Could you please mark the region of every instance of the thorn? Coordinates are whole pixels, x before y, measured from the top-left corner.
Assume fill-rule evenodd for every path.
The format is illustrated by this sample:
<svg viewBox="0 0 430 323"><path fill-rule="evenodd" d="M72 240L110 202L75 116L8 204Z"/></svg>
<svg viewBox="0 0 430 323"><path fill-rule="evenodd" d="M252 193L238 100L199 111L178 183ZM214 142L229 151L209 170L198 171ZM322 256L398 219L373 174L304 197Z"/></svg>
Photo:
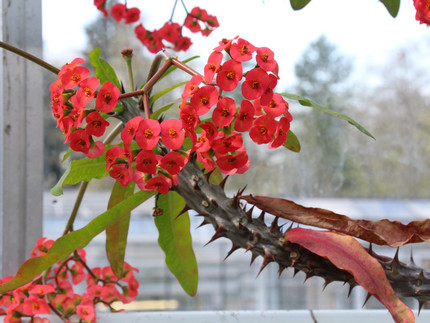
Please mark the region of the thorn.
<svg viewBox="0 0 430 323"><path fill-rule="evenodd" d="M210 171L209 171L206 173L204 175L207 181L209 181L210 177L211 176L215 169Z"/></svg>
<svg viewBox="0 0 430 323"><path fill-rule="evenodd" d="M417 279L422 280L426 280L426 278L424 274L424 270L422 268L421 270L417 278Z"/></svg>
<svg viewBox="0 0 430 323"><path fill-rule="evenodd" d="M196 229L208 224L210 223L204 219L200 225L196 227Z"/></svg>
<svg viewBox="0 0 430 323"><path fill-rule="evenodd" d="M231 249L230 250L227 254L225 258L224 257L224 261L235 251L240 248L240 247L233 244Z"/></svg>
<svg viewBox="0 0 430 323"><path fill-rule="evenodd" d="M254 261L257 257L259 255L253 254L252 254L251 258L250 265L252 265Z"/></svg>
<svg viewBox="0 0 430 323"><path fill-rule="evenodd" d="M242 188L242 189L238 191L238 195L241 196L245 190L247 186L246 184L245 187Z"/></svg>
<svg viewBox="0 0 430 323"><path fill-rule="evenodd" d="M413 257L413 249L411 245L410 259L410 263L413 265L415 265L415 263Z"/></svg>
<svg viewBox="0 0 430 323"><path fill-rule="evenodd" d="M255 248L255 246L251 244L248 244L248 246L246 250L244 251L246 252L251 250Z"/></svg>
<svg viewBox="0 0 430 323"><path fill-rule="evenodd" d="M180 216L186 212L191 209L187 204L184 206L184 207L175 218L175 220Z"/></svg>
<svg viewBox="0 0 430 323"><path fill-rule="evenodd" d="M349 288L349 289L347 297L349 298L353 289L355 286L356 285L351 285L350 283Z"/></svg>
<svg viewBox="0 0 430 323"><path fill-rule="evenodd" d="M372 243L369 244L368 252L371 256L373 254L373 250Z"/></svg>
<svg viewBox="0 0 430 323"><path fill-rule="evenodd" d="M278 278L280 278L282 273L287 267L283 265L279 264L278 274Z"/></svg>
<svg viewBox="0 0 430 323"><path fill-rule="evenodd" d="M418 311L418 315L419 315L421 310L425 303L426 302L420 301L419 302Z"/></svg>
<svg viewBox="0 0 430 323"><path fill-rule="evenodd" d="M397 264L395 265L399 264L399 248L397 248L396 253L393 259L392 264L392 265L395 264Z"/></svg>
<svg viewBox="0 0 430 323"><path fill-rule="evenodd" d="M204 212L203 212L201 213L196 214L196 216L204 216L205 217L210 215Z"/></svg>
<svg viewBox="0 0 430 323"><path fill-rule="evenodd" d="M293 279L300 270L296 268L294 268Z"/></svg>
<svg viewBox="0 0 430 323"><path fill-rule="evenodd" d="M307 272L304 280L303 283L304 283L312 276L308 273Z"/></svg>
<svg viewBox="0 0 430 323"><path fill-rule="evenodd" d="M271 256L270 252L266 252L264 257L263 260L262 264L258 273L257 276L258 277L262 271L268 264L269 263L271 262Z"/></svg>
<svg viewBox="0 0 430 323"><path fill-rule="evenodd" d="M278 232L280 228L278 224L278 221L279 217L275 217L275 218L271 224L270 228L270 232L273 233Z"/></svg>
<svg viewBox="0 0 430 323"><path fill-rule="evenodd" d="M245 212L247 216L249 221L251 222L252 220L252 216L254 208L254 206L252 206L249 210Z"/></svg>
<svg viewBox="0 0 430 323"><path fill-rule="evenodd" d="M293 222L291 222L290 226L286 229L285 233L291 230L293 226Z"/></svg>
<svg viewBox="0 0 430 323"><path fill-rule="evenodd" d="M216 200L214 199L211 200L212 205L213 205L217 208L218 208L218 204Z"/></svg>
<svg viewBox="0 0 430 323"><path fill-rule="evenodd" d="M265 219L265 211L262 211L259 217L257 218L263 222L265 221L264 217Z"/></svg>
<svg viewBox="0 0 430 323"><path fill-rule="evenodd" d="M370 299L372 295L369 293L368 293L362 307L364 307L369 299Z"/></svg>
<svg viewBox="0 0 430 323"><path fill-rule="evenodd" d="M224 189L226 182L229 176L230 175L226 175L226 177L220 182L219 186L223 189Z"/></svg>
<svg viewBox="0 0 430 323"><path fill-rule="evenodd" d="M215 233L211 239L203 246L205 246L221 237L222 237L222 233L224 230L225 229L221 226L217 226L219 227L217 228Z"/></svg>
<svg viewBox="0 0 430 323"><path fill-rule="evenodd" d="M233 207L238 207L239 205L239 195L237 194L232 198L232 202L229 204Z"/></svg>
<svg viewBox="0 0 430 323"><path fill-rule="evenodd" d="M333 282L333 280L327 279L325 279L325 281L323 285L323 292L327 286L331 283Z"/></svg>

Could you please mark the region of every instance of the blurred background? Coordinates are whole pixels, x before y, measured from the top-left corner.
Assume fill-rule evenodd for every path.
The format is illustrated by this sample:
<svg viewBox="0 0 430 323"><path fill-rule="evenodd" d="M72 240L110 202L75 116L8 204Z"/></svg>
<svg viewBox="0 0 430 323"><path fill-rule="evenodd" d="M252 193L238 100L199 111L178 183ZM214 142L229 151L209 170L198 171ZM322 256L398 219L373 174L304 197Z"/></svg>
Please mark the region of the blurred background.
<svg viewBox="0 0 430 323"><path fill-rule="evenodd" d="M198 55L190 64L201 73L208 56L221 38L232 38L238 35L257 46L265 46L273 49L280 68L280 79L276 91L298 94L352 117L372 133L377 140L369 138L345 122L289 101L294 120L291 128L300 140L302 152L296 153L280 148L272 151L246 142L252 166L246 174L232 176L227 183L226 191L233 192L247 184L247 193L288 198L306 206L323 207L352 217L376 220L384 218L405 222L424 219L430 217L430 151L430 30L416 21L412 1L402 1L398 17L393 19L379 1L371 0L356 2L341 0L313 1L301 11L294 12L287 0L183 1L188 9L198 5L217 17L221 26L207 38L189 34L194 44L190 51L175 54L181 60ZM287 270L278 279L277 266L270 264L256 279L261 259L249 267L250 255L239 251L223 261L232 244L227 239L220 239L206 246L214 231L208 227L195 229L199 223L191 214L193 243L199 267L199 288L196 297L188 297L164 264L164 256L157 243L158 234L152 218L152 204L147 202L133 213L126 258L129 263L139 268L140 287L138 300L129 306L135 309L156 310L327 309L361 308L367 293L356 287L348 299L348 287L337 283L329 284L323 292L323 279L311 278L303 284L304 276L301 272L293 279L291 270ZM134 36L133 27L104 18L90 0L43 0L43 44L45 60L58 67L78 56L86 59L93 48L100 47L103 58L113 66L121 80L127 81L125 64L120 53L123 48L134 48L133 64L136 85L144 82L154 55L148 52ZM58 180L69 162L61 163L65 150L62 133L56 129L49 106L49 93L46 93L45 154L44 235L50 238L60 237L76 196L76 188L71 187L59 198L51 196L48 191ZM112 180L93 180L79 213L77 228L105 210ZM136 6L142 10L141 22L149 29L159 28L170 18L174 0L157 1L127 1L129 7ZM86 249L95 266L105 263L103 236L98 236ZM413 247L415 263L430 270L430 255L427 246L419 244ZM166 82L173 84L188 80L188 75L176 71ZM161 107L180 96L180 89L158 102ZM178 5L173 20L182 23L185 11ZM411 247L400 248L400 260L408 261ZM380 308L379 303L372 298L365 308ZM46 73L45 88L55 80L51 74ZM375 250L393 257L394 251L381 248ZM407 300L408 305L417 309L417 302Z"/></svg>

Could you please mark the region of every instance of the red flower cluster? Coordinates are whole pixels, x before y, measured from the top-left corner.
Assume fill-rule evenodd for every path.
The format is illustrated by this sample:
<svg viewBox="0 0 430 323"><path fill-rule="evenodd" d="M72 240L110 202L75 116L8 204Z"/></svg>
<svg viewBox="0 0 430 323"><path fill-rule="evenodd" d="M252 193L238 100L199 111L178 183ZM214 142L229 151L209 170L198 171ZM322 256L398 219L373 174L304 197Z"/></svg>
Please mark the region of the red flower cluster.
<svg viewBox="0 0 430 323"><path fill-rule="evenodd" d="M185 21L181 24L175 22L169 21L164 24L162 28L151 30L146 29L141 23L135 27L135 35L150 52L156 53L166 48L172 49L176 51L186 51L192 45L191 38L182 35L183 26L187 28L192 32L196 33L200 32L204 36L208 36L213 30L219 26L216 16L208 14L207 11L198 7L194 7L187 15ZM137 8L127 8L126 4L117 3L110 8L110 14L116 22L124 21L127 24L133 23L139 21L140 17L140 10ZM106 0L94 0L94 5L103 13L106 18L109 15L106 7Z"/></svg>
<svg viewBox="0 0 430 323"><path fill-rule="evenodd" d="M85 67L80 65L85 63L83 59L77 58L69 64L64 65L58 75L58 80L53 83L50 87L51 95L51 105L53 114L57 121L57 126L62 130L66 138L65 144L69 140L71 149L84 153L90 158L94 158L103 154L105 149L104 144L100 141L94 141L93 137L99 137L103 135L109 123L104 119L100 113L109 113L114 109L118 101L120 91L116 86L109 82L104 83L97 94L97 89L100 84L100 80L95 77L89 77L90 71ZM86 109L87 104L95 98L95 108Z"/></svg>
<svg viewBox="0 0 430 323"><path fill-rule="evenodd" d="M127 304L137 297L138 282L134 276L134 272L138 270L125 263L123 277L119 278L115 276L110 267L98 267L90 269L86 264L84 249L78 249L74 255L52 267L43 278L39 277L25 285L8 293L2 294L0 301L0 315L5 315L4 323L21 322L23 318L28 317L32 322L49 323L48 318L42 318L37 315L50 314L53 308L65 318L70 319L74 317L87 322L96 322L96 315L95 306L99 303L109 306L117 300ZM41 237L32 253L32 257L42 256L48 252L54 242ZM81 290L85 287L85 291L82 295L75 293L74 286ZM9 276L0 280L2 284L10 280L13 276Z"/></svg>
<svg viewBox="0 0 430 323"><path fill-rule="evenodd" d="M186 85L182 96L183 100L180 113L183 128L191 139L193 143L192 152L196 152L198 161L202 163L207 170L215 169L215 163L224 174L244 173L249 168L250 164L243 141L241 132L249 131L250 138L258 144L269 144L269 148L277 148L285 142L292 118L288 110L288 104L280 95L272 92L278 81L278 67L272 51L265 47L255 47L247 41L236 37L232 40L223 40L210 56L204 69L204 79L199 76L193 77ZM239 103L241 108L237 109L237 104L232 98L222 95L222 91L229 92L235 90L243 79L241 90L244 99ZM200 125L199 117L209 112L213 107L212 120ZM244 73L243 62L250 62L255 57L256 63L253 68ZM228 54L226 61L222 63L224 57L223 51ZM199 86L204 81L207 85ZM201 128L201 133L196 129Z"/></svg>
<svg viewBox="0 0 430 323"><path fill-rule="evenodd" d="M416 14L416 20L421 22L419 23L424 24L425 24L430 27L430 0L414 0L414 5L417 11Z"/></svg>

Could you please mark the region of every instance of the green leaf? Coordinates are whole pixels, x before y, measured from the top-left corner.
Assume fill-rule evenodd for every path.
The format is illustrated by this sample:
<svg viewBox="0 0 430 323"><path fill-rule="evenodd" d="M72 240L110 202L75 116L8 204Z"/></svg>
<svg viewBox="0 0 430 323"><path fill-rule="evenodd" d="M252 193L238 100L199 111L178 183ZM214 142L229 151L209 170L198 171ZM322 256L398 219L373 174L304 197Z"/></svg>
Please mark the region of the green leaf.
<svg viewBox="0 0 430 323"><path fill-rule="evenodd" d="M122 217L106 229L106 255L114 273L118 277L122 277L126 246L130 220L130 213L127 213ZM116 180L108 203L108 210L126 199L134 193L135 183L131 182L128 186L124 187Z"/></svg>
<svg viewBox="0 0 430 323"><path fill-rule="evenodd" d="M157 100L164 95L168 93L176 88L186 84L188 82L186 81L178 84L176 84L165 89L157 93L150 98L149 103L151 105Z"/></svg>
<svg viewBox="0 0 430 323"><path fill-rule="evenodd" d="M355 121L351 118L343 114L336 112L332 110L328 107L320 105L304 97L298 95L287 93L284 92L279 94L287 98L298 101L301 105L311 107L338 118L345 120L349 123L354 126L363 133L374 139L376 138L373 135L357 122Z"/></svg>
<svg viewBox="0 0 430 323"><path fill-rule="evenodd" d="M74 151L70 148L69 147L66 153L65 153L61 162L62 165L72 153Z"/></svg>
<svg viewBox="0 0 430 323"><path fill-rule="evenodd" d="M68 167L56 185L50 191L52 195L58 196L63 194L63 187L66 185L73 185L78 183L81 181L88 181L94 178L100 179L108 175L106 168L105 155L103 155L93 159L87 158L84 159L71 161Z"/></svg>
<svg viewBox="0 0 430 323"><path fill-rule="evenodd" d="M150 118L153 119L158 119L160 115L164 112L168 111L176 102L172 102L158 109L154 112L151 114Z"/></svg>
<svg viewBox="0 0 430 323"><path fill-rule="evenodd" d="M291 7L295 10L299 10L305 7L311 0L290 0Z"/></svg>
<svg viewBox="0 0 430 323"><path fill-rule="evenodd" d="M189 216L187 212L177 217L178 215L185 206L185 202L181 196L175 192L170 191L166 194L159 195L157 201L157 207L163 208L163 215L154 217L154 220L159 232L159 237L158 241L160 246L166 255L166 263L171 272L175 275L185 292L192 296L196 295L198 280L198 273L197 264L192 246L190 230L190 223Z"/></svg>
<svg viewBox="0 0 430 323"><path fill-rule="evenodd" d="M121 85L113 68L104 60L100 58L101 52L100 48L96 48L90 52L89 57L91 64L94 68L96 76L100 81L102 85L108 81L112 83L121 90Z"/></svg>
<svg viewBox="0 0 430 323"><path fill-rule="evenodd" d="M287 136L286 140L283 145L285 147L290 150L294 152L300 152L301 148L301 147L300 143L296 135L290 130L289 130L287 134Z"/></svg>
<svg viewBox="0 0 430 323"><path fill-rule="evenodd" d="M395 18L397 15L399 11L400 5L400 0L381 0L382 3L386 8L392 17Z"/></svg>
<svg viewBox="0 0 430 323"><path fill-rule="evenodd" d="M0 285L0 294L17 288L33 280L35 277L55 264L65 259L76 249L84 248L92 239L114 223L130 212L156 193L153 191L139 191L113 207L107 211L98 216L83 228L79 229L57 239L47 254L42 256L32 258L26 261L18 270L17 274L9 281Z"/></svg>

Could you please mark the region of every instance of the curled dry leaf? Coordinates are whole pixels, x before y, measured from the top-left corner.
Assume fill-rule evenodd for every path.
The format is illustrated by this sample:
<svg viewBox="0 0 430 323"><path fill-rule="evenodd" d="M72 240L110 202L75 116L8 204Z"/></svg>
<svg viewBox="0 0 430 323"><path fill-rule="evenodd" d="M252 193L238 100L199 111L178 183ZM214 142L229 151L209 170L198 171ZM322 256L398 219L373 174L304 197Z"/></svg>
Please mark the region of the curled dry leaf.
<svg viewBox="0 0 430 323"><path fill-rule="evenodd" d="M279 217L302 224L330 230L350 235L363 240L380 245L387 245L393 247L398 247L409 243L430 242L430 219L419 221L414 221L407 224L403 224L397 221L391 221L386 219L377 221L359 220L355 220L348 217L325 209L305 207L289 200L269 197L248 195L239 197L250 203L267 212Z"/></svg>
<svg viewBox="0 0 430 323"><path fill-rule="evenodd" d="M343 235L333 232L321 231L299 228L295 228L286 232L285 239L290 242L298 244L314 253L331 261L335 266L352 274L357 283L378 299L390 312L396 323L413 323L415 320L413 313L397 296L391 286L380 263L374 258L362 247L360 243L350 236Z"/></svg>

